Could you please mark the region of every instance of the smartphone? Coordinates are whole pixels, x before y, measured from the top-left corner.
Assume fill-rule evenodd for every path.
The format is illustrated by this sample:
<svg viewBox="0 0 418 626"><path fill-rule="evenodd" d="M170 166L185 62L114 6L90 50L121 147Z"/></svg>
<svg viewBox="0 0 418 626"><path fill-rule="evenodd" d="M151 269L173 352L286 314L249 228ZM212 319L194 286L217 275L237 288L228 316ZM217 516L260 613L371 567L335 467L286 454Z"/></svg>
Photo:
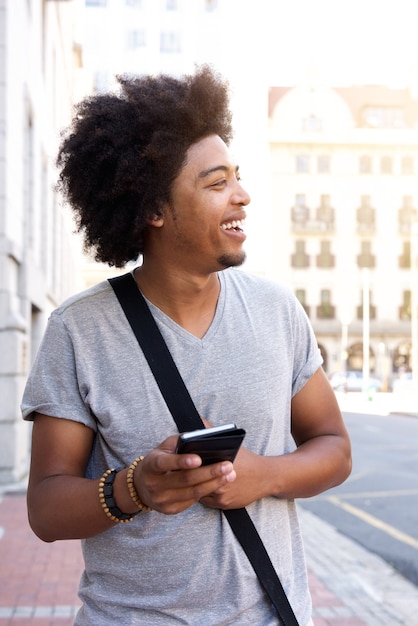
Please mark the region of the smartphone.
<svg viewBox="0 0 418 626"><path fill-rule="evenodd" d="M233 422L225 425L197 430L180 434L178 440L176 453L191 453L198 454L202 459L202 465L206 465L227 460L233 462L245 436L245 430L237 427Z"/></svg>

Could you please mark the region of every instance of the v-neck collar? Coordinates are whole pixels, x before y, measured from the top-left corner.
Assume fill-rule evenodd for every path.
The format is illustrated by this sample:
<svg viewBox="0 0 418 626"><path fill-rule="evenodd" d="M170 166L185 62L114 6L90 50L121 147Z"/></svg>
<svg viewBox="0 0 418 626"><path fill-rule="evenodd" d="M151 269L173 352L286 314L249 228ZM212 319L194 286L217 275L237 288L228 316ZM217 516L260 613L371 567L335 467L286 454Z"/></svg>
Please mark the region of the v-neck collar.
<svg viewBox="0 0 418 626"><path fill-rule="evenodd" d="M202 347L212 338L217 331L222 318L225 304L225 279L222 271L217 274L218 277L220 288L214 316L210 325L203 337L200 338L185 329L159 308L151 302L144 296L145 299L152 313L158 324L165 326L173 332L180 336L185 340L191 343L200 343Z"/></svg>

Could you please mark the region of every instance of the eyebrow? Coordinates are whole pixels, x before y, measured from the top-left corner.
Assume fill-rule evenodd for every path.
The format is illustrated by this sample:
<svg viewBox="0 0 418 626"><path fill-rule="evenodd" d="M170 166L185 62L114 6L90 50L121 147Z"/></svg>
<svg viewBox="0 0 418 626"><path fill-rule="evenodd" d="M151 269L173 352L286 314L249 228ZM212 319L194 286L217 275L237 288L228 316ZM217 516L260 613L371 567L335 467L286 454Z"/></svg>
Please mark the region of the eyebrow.
<svg viewBox="0 0 418 626"><path fill-rule="evenodd" d="M237 164L234 169L227 166L222 165L218 165L199 172L198 177L200 179L206 178L206 177L215 172L220 171L227 173L225 172L233 171L238 174L239 168Z"/></svg>

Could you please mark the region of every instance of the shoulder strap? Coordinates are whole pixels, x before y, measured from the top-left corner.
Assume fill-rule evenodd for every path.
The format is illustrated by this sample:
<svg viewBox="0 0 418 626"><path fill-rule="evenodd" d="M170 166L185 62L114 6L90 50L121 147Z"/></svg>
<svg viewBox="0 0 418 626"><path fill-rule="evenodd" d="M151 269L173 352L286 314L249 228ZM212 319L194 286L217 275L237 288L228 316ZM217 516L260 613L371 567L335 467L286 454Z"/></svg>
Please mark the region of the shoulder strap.
<svg viewBox="0 0 418 626"><path fill-rule="evenodd" d="M203 423L180 374L169 350L161 334L148 306L131 273L108 279L115 293L145 356L162 394L180 432L185 432L204 427Z"/></svg>
<svg viewBox="0 0 418 626"><path fill-rule="evenodd" d="M163 396L180 432L203 428L203 423L148 306L137 286L132 273L108 279L142 349ZM265 547L246 509L238 509L224 510L223 512L263 586L285 626L298 626L298 623Z"/></svg>

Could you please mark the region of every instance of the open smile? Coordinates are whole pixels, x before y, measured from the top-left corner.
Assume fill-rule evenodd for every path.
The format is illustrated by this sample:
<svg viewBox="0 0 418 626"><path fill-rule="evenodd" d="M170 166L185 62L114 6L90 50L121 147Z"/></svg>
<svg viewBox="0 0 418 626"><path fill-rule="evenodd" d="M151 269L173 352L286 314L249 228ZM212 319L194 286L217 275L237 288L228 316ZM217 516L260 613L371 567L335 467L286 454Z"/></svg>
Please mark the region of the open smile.
<svg viewBox="0 0 418 626"><path fill-rule="evenodd" d="M245 222L244 220L238 220L230 222L221 224L221 229L225 231L234 231L236 232L243 233L243 229Z"/></svg>

